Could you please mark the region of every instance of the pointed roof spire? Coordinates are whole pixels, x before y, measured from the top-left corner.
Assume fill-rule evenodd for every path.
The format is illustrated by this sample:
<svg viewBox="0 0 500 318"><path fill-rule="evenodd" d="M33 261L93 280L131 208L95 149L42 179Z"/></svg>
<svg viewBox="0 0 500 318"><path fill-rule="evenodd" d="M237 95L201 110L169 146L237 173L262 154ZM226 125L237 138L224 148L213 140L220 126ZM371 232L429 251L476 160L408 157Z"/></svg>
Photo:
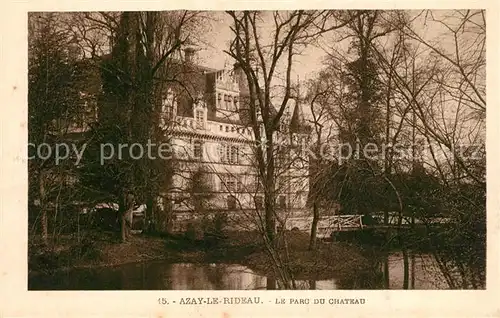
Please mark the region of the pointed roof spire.
<svg viewBox="0 0 500 318"><path fill-rule="evenodd" d="M304 117L301 101L300 94L300 85L299 76L297 76L297 95L295 99L295 105L294 109L290 123L290 133L301 133L305 134L309 133L310 129L309 125L306 121Z"/></svg>

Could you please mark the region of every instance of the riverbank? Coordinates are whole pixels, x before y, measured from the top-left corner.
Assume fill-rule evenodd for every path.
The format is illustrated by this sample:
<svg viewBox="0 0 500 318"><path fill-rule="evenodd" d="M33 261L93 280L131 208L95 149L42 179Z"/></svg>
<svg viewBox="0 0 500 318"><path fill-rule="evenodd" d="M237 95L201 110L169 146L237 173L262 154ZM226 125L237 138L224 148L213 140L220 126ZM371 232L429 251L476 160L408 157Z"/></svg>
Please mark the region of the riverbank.
<svg viewBox="0 0 500 318"><path fill-rule="evenodd" d="M198 240L190 240L182 236L161 236L139 235L131 236L127 242L123 243L117 241L114 233L101 233L90 235L79 243L75 243L73 238L61 238L57 244L52 244L52 248L38 249L34 246L30 247L29 267L30 275L34 275L80 268L92 268L116 266L131 263L149 262L158 260L174 263L225 263L232 262L246 266L258 273L270 277L274 276L274 271L270 264L268 254L260 243L259 233L245 232L228 233L224 239ZM300 232L288 232L287 249L283 246L278 250L282 258L288 260L283 263L290 269L295 279L309 280L317 280L338 277L350 282L362 278L363 273L373 273L372 265L359 247L345 243L319 241L317 251L308 251L308 235Z"/></svg>

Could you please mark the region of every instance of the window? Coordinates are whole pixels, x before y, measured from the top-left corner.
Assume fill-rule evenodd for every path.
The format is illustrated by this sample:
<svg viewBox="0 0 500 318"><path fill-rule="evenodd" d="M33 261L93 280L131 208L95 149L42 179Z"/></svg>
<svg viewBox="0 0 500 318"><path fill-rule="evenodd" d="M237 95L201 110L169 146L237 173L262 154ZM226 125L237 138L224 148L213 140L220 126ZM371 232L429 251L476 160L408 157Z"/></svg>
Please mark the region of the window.
<svg viewBox="0 0 500 318"><path fill-rule="evenodd" d="M232 102L232 96L228 96L228 101L227 99L228 106L228 110L234 110L234 109L233 105L234 106Z"/></svg>
<svg viewBox="0 0 500 318"><path fill-rule="evenodd" d="M173 92L169 90L166 97L162 100L162 121L169 121L173 119L174 117L174 112L175 98Z"/></svg>
<svg viewBox="0 0 500 318"><path fill-rule="evenodd" d="M202 141L198 140L194 140L193 143L193 155L194 159L196 159L201 160L203 157L203 145Z"/></svg>
<svg viewBox="0 0 500 318"><path fill-rule="evenodd" d="M165 108L164 115L166 120L169 120L173 119L173 107L169 105Z"/></svg>
<svg viewBox="0 0 500 318"><path fill-rule="evenodd" d="M219 93L217 95L217 105L218 107L222 107L221 101L222 99L222 95L223 94Z"/></svg>
<svg viewBox="0 0 500 318"><path fill-rule="evenodd" d="M235 96L234 99L234 106L235 110L238 110L238 97Z"/></svg>
<svg viewBox="0 0 500 318"><path fill-rule="evenodd" d="M164 99L162 103L162 108L163 118L166 120L171 120L173 117L173 105L170 99Z"/></svg>
<svg viewBox="0 0 500 318"><path fill-rule="evenodd" d="M200 129L204 128L204 111L202 110L196 110L195 112L196 128Z"/></svg>
<svg viewBox="0 0 500 318"><path fill-rule="evenodd" d="M230 155L229 162L232 164L238 164L239 160L239 150L238 146L231 146L230 149Z"/></svg>
<svg viewBox="0 0 500 318"><path fill-rule="evenodd" d="M282 209L286 208L286 196L284 195L280 195L278 198L278 208Z"/></svg>
<svg viewBox="0 0 500 318"><path fill-rule="evenodd" d="M264 205L264 203L263 196L257 195L257 197L256 195L254 199L255 201L255 205L256 209L260 209L259 210L263 209Z"/></svg>
<svg viewBox="0 0 500 318"><path fill-rule="evenodd" d="M220 128L220 131L223 131L223 126L221 124L219 128Z"/></svg>
<svg viewBox="0 0 500 318"><path fill-rule="evenodd" d="M225 156L226 162L230 161L231 159L231 150L230 152L231 147L227 145L224 146Z"/></svg>
<svg viewBox="0 0 500 318"><path fill-rule="evenodd" d="M227 196L227 207L228 209L232 209L232 210L236 209L237 205L237 201L235 197L233 196Z"/></svg>
<svg viewBox="0 0 500 318"><path fill-rule="evenodd" d="M227 191L232 192L236 192L238 189L238 181L235 175L227 175L226 180L226 185Z"/></svg>
<svg viewBox="0 0 500 318"><path fill-rule="evenodd" d="M218 146L218 154L220 162L234 164L238 164L239 162L239 147L234 145L233 145L222 144Z"/></svg>
<svg viewBox="0 0 500 318"><path fill-rule="evenodd" d="M227 161L226 150L225 151L226 146L222 144L218 145L218 153L220 162L225 162Z"/></svg>

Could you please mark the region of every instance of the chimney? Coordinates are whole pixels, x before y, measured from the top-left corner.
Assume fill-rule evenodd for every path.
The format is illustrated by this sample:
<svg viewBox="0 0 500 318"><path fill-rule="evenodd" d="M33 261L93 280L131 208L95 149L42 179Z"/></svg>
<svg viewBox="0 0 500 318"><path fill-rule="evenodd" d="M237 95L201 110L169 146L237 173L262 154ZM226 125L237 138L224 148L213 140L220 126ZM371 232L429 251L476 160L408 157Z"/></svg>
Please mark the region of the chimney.
<svg viewBox="0 0 500 318"><path fill-rule="evenodd" d="M184 49L184 57L186 62L189 63L193 63L194 61L196 50L194 47L190 46L189 46Z"/></svg>
<svg viewBox="0 0 500 318"><path fill-rule="evenodd" d="M233 76L236 80L239 86L240 92L245 95L249 94L248 84L247 80L246 75L241 66L237 61L233 66Z"/></svg>

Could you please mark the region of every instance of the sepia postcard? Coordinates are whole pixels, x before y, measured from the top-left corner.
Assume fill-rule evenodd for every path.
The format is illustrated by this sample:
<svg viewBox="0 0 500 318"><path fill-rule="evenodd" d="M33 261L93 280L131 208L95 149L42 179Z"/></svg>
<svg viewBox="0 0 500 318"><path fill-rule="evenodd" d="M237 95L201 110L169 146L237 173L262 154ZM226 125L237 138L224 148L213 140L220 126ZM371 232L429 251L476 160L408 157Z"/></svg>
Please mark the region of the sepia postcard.
<svg viewBox="0 0 500 318"><path fill-rule="evenodd" d="M255 2L99 2L63 3L55 2L13 2L3 10L2 83L1 228L1 317L105 316L114 317L269 317L292 316L329 317L500 317L499 288L498 145L498 110L492 105L487 116L486 103L498 99L498 4L485 2L411 3L311 3L291 1Z"/></svg>

